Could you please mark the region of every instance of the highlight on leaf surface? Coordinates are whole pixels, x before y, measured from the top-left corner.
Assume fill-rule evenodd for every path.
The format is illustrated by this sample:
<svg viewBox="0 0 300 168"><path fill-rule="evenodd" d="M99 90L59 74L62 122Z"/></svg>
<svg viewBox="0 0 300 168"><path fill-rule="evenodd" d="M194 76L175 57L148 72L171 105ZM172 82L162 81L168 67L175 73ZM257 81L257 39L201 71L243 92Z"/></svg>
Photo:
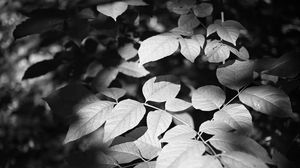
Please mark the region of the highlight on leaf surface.
<svg viewBox="0 0 300 168"><path fill-rule="evenodd" d="M126 11L128 7L128 4L125 2L121 1L117 1L115 2L104 4L102 4L97 6L97 10L101 13L112 18L116 21L117 17Z"/></svg>
<svg viewBox="0 0 300 168"><path fill-rule="evenodd" d="M219 109L224 103L226 98L225 94L223 90L217 86L211 85L206 85L208 86L204 86L200 87L194 91L193 90L192 97L192 104L194 108L199 109L203 111L211 111L217 109Z"/></svg>
<svg viewBox="0 0 300 168"><path fill-rule="evenodd" d="M199 131L202 132L213 135L216 134L224 132L228 132L233 130L233 129L230 125L225 122L216 120L208 120L210 121L206 121L201 124L199 128Z"/></svg>
<svg viewBox="0 0 300 168"><path fill-rule="evenodd" d="M174 99L167 100L165 104L165 109L172 112L176 112L185 110L192 106L192 104L183 100L178 98L174 98Z"/></svg>
<svg viewBox="0 0 300 168"><path fill-rule="evenodd" d="M268 115L279 117L291 117L291 118L295 117L295 115L292 111L291 103L289 97L281 90L271 86L255 86L245 89L239 96L240 101L250 107L259 112L261 112Z"/></svg>
<svg viewBox="0 0 300 168"><path fill-rule="evenodd" d="M178 125L174 127L167 131L166 132L163 137L160 141L161 142L181 141L190 140L196 136L197 132L189 126L185 125Z"/></svg>
<svg viewBox="0 0 300 168"><path fill-rule="evenodd" d="M199 42L195 39L179 38L180 47L180 51L183 56L190 61L193 62L200 53L200 47Z"/></svg>

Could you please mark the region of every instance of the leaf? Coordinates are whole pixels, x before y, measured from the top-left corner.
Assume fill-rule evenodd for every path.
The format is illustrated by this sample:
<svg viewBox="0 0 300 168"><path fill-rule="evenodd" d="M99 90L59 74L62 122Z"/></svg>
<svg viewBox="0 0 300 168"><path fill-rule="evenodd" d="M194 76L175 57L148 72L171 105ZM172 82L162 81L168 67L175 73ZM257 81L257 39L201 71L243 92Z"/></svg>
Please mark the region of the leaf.
<svg viewBox="0 0 300 168"><path fill-rule="evenodd" d="M121 63L118 67L119 72L120 72L126 75L138 78L143 77L149 74L149 71L148 71L142 66L135 62L125 62Z"/></svg>
<svg viewBox="0 0 300 168"><path fill-rule="evenodd" d="M38 62L30 66L25 72L24 77L23 75L22 80L32 78L38 77L44 75L49 72L53 71L61 64L60 61L59 61L52 59L50 60L44 60L40 62Z"/></svg>
<svg viewBox="0 0 300 168"><path fill-rule="evenodd" d="M121 164L128 163L132 161L140 158L141 157L140 154L139 150L136 145L132 142L127 142L125 143L124 143L112 146L111 148L110 146L109 153L110 151L109 155L116 159L119 164Z"/></svg>
<svg viewBox="0 0 300 168"><path fill-rule="evenodd" d="M268 166L261 160L249 154L241 152L229 152L227 153L221 154L221 160L225 167L236 168L242 168L240 167L247 168L268 168Z"/></svg>
<svg viewBox="0 0 300 168"><path fill-rule="evenodd" d="M140 103L134 100L128 99L127 99L118 103L111 112L106 121L104 129L104 142L107 142L127 131L135 127L140 121L143 117L146 111L146 110L142 103Z"/></svg>
<svg viewBox="0 0 300 168"><path fill-rule="evenodd" d="M170 30L170 32L171 32L178 35L187 36L192 36L193 34L193 30L189 29L191 30L187 30L179 27L176 27Z"/></svg>
<svg viewBox="0 0 300 168"><path fill-rule="evenodd" d="M231 126L224 122L220 121L216 121L212 120L213 121L206 121L201 124L199 128L199 131L202 132L213 135L217 134L221 132L228 132L234 129Z"/></svg>
<svg viewBox="0 0 300 168"><path fill-rule="evenodd" d="M198 26L199 26L200 22L194 14L190 13L191 14L186 14L180 15L179 19L178 20L178 27L182 29L183 30L191 31L192 30Z"/></svg>
<svg viewBox="0 0 300 168"><path fill-rule="evenodd" d="M133 168L155 168L156 166L156 162L155 161L152 161L148 162L143 162L138 164Z"/></svg>
<svg viewBox="0 0 300 168"><path fill-rule="evenodd" d="M121 88L107 88L103 90L102 89L101 94L102 94L113 99L117 100L122 97L126 94L126 90L125 90Z"/></svg>
<svg viewBox="0 0 300 168"><path fill-rule="evenodd" d="M102 90L107 88L111 83L111 82L115 80L119 72L117 68L109 67L111 68L106 68L98 72L96 76L92 82L92 86L96 88L98 91L102 91Z"/></svg>
<svg viewBox="0 0 300 168"><path fill-rule="evenodd" d="M273 160L276 164L278 168L294 168L293 165L293 163L292 162L288 160L289 159L278 151L279 150L274 149L272 154L272 158Z"/></svg>
<svg viewBox="0 0 300 168"><path fill-rule="evenodd" d="M181 167L188 168L223 168L219 160L215 157L208 155L202 155L196 150L198 149L194 149L190 150L181 157L180 160L176 161L176 168L183 168Z"/></svg>
<svg viewBox="0 0 300 168"><path fill-rule="evenodd" d="M191 108L191 103L185 101L177 98L172 98L174 99L171 99L167 101L166 101L165 105L165 109L172 112L176 112L185 110L189 108L190 106Z"/></svg>
<svg viewBox="0 0 300 168"><path fill-rule="evenodd" d="M203 111L211 111L217 109L219 109L224 103L226 98L225 94L223 90L217 86L212 85L208 85L206 86L200 87L194 91L193 90L192 97L192 104L194 108L199 109Z"/></svg>
<svg viewBox="0 0 300 168"><path fill-rule="evenodd" d="M134 44L132 43L128 43L118 49L118 53L123 59L128 60L136 56L138 51L137 50L134 46Z"/></svg>
<svg viewBox="0 0 300 168"><path fill-rule="evenodd" d="M117 17L126 11L128 7L128 4L126 2L118 1L116 2L109 3L105 4L102 4L97 6L97 10L101 13L107 16L112 17L116 22Z"/></svg>
<svg viewBox="0 0 300 168"><path fill-rule="evenodd" d="M135 142L140 150L143 157L149 159L156 157L158 153L161 149L161 144L159 143L158 136L165 132L170 125L172 121L172 116L166 112L159 110L155 110L157 111L150 112L148 113L147 120L147 125L148 129L144 135L135 141Z"/></svg>
<svg viewBox="0 0 300 168"><path fill-rule="evenodd" d="M13 32L13 35L15 39L16 39L29 35L35 34L39 34L47 32L51 30L56 30L60 31L63 30L64 26L64 16L59 16L48 14L48 16L42 16L44 15L38 16L37 15L22 22L21 24L17 25Z"/></svg>
<svg viewBox="0 0 300 168"><path fill-rule="evenodd" d="M114 103L113 102L105 101L96 101L96 102L86 105L79 109L76 114L78 119L73 123L70 126L68 132L64 141L64 143L67 143L78 139L85 135L86 135L94 131L104 124L105 121L107 116L111 111L114 105Z"/></svg>
<svg viewBox="0 0 300 168"><path fill-rule="evenodd" d="M196 159L195 160L199 158L204 152L205 151L205 147L203 143L199 141L193 140L188 140L184 141L177 141L168 143L162 150L159 155L157 159L157 161L156 168L177 168L179 163L181 163L178 161L182 161L182 158L186 158L185 156L187 155L191 157L196 157Z"/></svg>
<svg viewBox="0 0 300 168"><path fill-rule="evenodd" d="M247 60L249 61L242 61L236 60L232 63L233 62L229 62L223 66L217 68L216 75L218 79L219 82L223 85L229 88L237 91L247 84L249 84L253 79L253 71L254 65L253 61Z"/></svg>
<svg viewBox="0 0 300 168"><path fill-rule="evenodd" d="M128 5L135 6L144 6L149 5L147 3L142 0L125 0L125 1Z"/></svg>
<svg viewBox="0 0 300 168"><path fill-rule="evenodd" d="M208 41L206 46L204 50L205 53L207 57L208 62L215 63L224 62L228 57L229 59L230 54L230 50L229 46L226 45L221 43L217 40L212 40L214 41Z"/></svg>
<svg viewBox="0 0 300 168"><path fill-rule="evenodd" d="M212 4L208 3L203 3L196 5L193 7L193 11L196 16L199 17L203 18L211 15L213 11L213 7Z"/></svg>
<svg viewBox="0 0 300 168"><path fill-rule="evenodd" d="M239 49L239 55L237 55L240 59L244 60L248 60L249 58L249 53L247 49L243 46Z"/></svg>
<svg viewBox="0 0 300 168"><path fill-rule="evenodd" d="M157 137L167 130L170 125L172 121L172 116L168 113L164 111L160 110L155 110L157 111L150 112L148 113L147 120L147 124L148 128L147 132L148 132L155 137Z"/></svg>
<svg viewBox="0 0 300 168"><path fill-rule="evenodd" d="M205 37L201 34L195 34L194 36L193 34L191 38L196 40L200 46L202 48L203 48L205 41Z"/></svg>
<svg viewBox="0 0 300 168"><path fill-rule="evenodd" d="M193 63L196 58L200 53L200 46L197 40L193 39L180 38L179 40L180 46L181 47L180 50L181 54L187 59Z"/></svg>
<svg viewBox="0 0 300 168"><path fill-rule="evenodd" d="M221 110L215 113L213 117L214 121L218 121L226 123L236 130L239 133L247 135L247 134L251 133L253 126L251 113L246 109L246 107L241 104L229 104L221 109Z"/></svg>
<svg viewBox="0 0 300 168"><path fill-rule="evenodd" d="M192 117L189 113L183 112L185 113L174 113L172 114L174 123L177 125L181 125L182 124L187 125L194 129L194 121Z"/></svg>
<svg viewBox="0 0 300 168"><path fill-rule="evenodd" d="M215 32L217 32L218 36L222 39L231 43L234 45L236 45L236 41L239 35L241 30L245 30L245 29L239 22L231 20L229 20L222 22L220 20L216 20L214 23L214 24L209 25L207 29L207 36Z"/></svg>
<svg viewBox="0 0 300 168"><path fill-rule="evenodd" d="M292 111L291 104L289 97L281 90L271 86L255 86L245 89L239 96L239 100L240 98L241 102L251 107L255 110L272 116L281 117L293 117L295 116Z"/></svg>
<svg viewBox="0 0 300 168"><path fill-rule="evenodd" d="M177 14L187 14L195 3L196 3L196 0L171 0L167 2L167 8L171 11Z"/></svg>
<svg viewBox="0 0 300 168"><path fill-rule="evenodd" d="M161 76L159 77L154 77L145 82L142 88L142 91L146 101L163 102L175 98L178 93L180 90L180 84L168 82L172 78L168 77L166 79L168 81L162 81L157 82L156 83L157 79L164 78L166 77Z"/></svg>
<svg viewBox="0 0 300 168"><path fill-rule="evenodd" d="M188 126L184 125L177 125L166 132L163 137L160 141L161 142L167 142L178 141L182 141L189 140L195 137L197 133L195 130Z"/></svg>
<svg viewBox="0 0 300 168"><path fill-rule="evenodd" d="M179 45L177 38L179 37L179 36L172 33L165 33L163 34L158 34L160 35L153 36L143 41L142 42L139 49L138 50L138 54L140 59L140 63L143 64L161 59L168 56L172 54L178 49Z"/></svg>
<svg viewBox="0 0 300 168"><path fill-rule="evenodd" d="M272 164L273 162L271 158L269 157L268 153L263 147L253 140L248 137L244 136L238 135L231 133L220 132L208 140L214 147L218 149L227 153L228 152L236 151L243 152L250 154L262 160L266 163Z"/></svg>

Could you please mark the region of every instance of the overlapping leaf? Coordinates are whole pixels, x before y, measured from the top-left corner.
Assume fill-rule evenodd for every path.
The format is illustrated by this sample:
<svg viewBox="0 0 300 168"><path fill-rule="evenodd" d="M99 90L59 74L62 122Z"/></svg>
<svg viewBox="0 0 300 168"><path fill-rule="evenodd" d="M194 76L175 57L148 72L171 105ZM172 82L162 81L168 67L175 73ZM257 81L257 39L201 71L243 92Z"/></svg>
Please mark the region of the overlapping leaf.
<svg viewBox="0 0 300 168"><path fill-rule="evenodd" d="M205 53L207 57L207 60L212 63L217 63L224 62L228 57L229 59L230 53L230 48L229 46L222 43L217 40L212 40L214 41L208 41L206 46L204 50Z"/></svg>
<svg viewBox="0 0 300 168"><path fill-rule="evenodd" d="M163 137L160 141L161 142L181 141L190 140L196 136L197 132L195 130L188 126L184 125L177 125L166 132Z"/></svg>
<svg viewBox="0 0 300 168"><path fill-rule="evenodd" d="M110 153L108 154L118 161L119 164L128 163L141 157L140 154L139 150L136 145L132 142L128 142L124 143L112 146L109 150Z"/></svg>
<svg viewBox="0 0 300 168"><path fill-rule="evenodd" d="M251 133L253 127L252 118L250 113L246 108L246 107L241 104L230 104L226 106L219 111L215 113L214 114L214 118L213 116L214 121L218 121L226 123L231 127L235 129L238 133L244 134L248 135L247 134Z"/></svg>
<svg viewBox="0 0 300 168"><path fill-rule="evenodd" d="M245 30L245 29L239 22L231 20L229 20L222 22L220 20L216 20L214 23L214 24L209 25L207 29L207 36L208 36L213 33L216 32L220 38L233 44L236 45L236 40L237 40L240 33L240 31Z"/></svg>
<svg viewBox="0 0 300 168"><path fill-rule="evenodd" d="M195 39L191 38L193 39L180 38L179 40L180 46L180 51L182 55L190 61L193 62L200 53L200 47L199 42Z"/></svg>
<svg viewBox="0 0 300 168"><path fill-rule="evenodd" d="M213 121L206 121L201 124L199 128L199 131L202 132L213 135L216 134L223 132L227 132L233 130L233 128L231 126L224 122L220 121L216 121L212 120Z"/></svg>
<svg viewBox="0 0 300 168"><path fill-rule="evenodd" d="M192 117L189 113L183 112L181 113L174 113L172 114L174 123L177 125L187 125L192 128L194 129L195 125L194 127L194 121Z"/></svg>
<svg viewBox="0 0 300 168"><path fill-rule="evenodd" d="M111 112L106 121L104 129L105 133L104 134L104 142L107 142L127 131L135 127L140 121L143 117L146 111L145 107L141 103L134 100L128 99L127 99L118 103Z"/></svg>
<svg viewBox="0 0 300 168"><path fill-rule="evenodd" d="M143 66L141 66L136 62L125 62L121 63L118 67L119 72L120 72L126 75L138 78L143 77L149 74L149 70L148 72Z"/></svg>
<svg viewBox="0 0 300 168"><path fill-rule="evenodd" d="M229 152L221 155L221 160L225 167L236 168L242 168L240 167L247 168L268 168L268 167L263 161L258 158L246 153L242 152Z"/></svg>
<svg viewBox="0 0 300 168"><path fill-rule="evenodd" d="M172 112L176 112L185 110L190 107L191 107L191 103L190 103L178 98L173 98L175 99L171 99L167 101L166 100L165 109Z"/></svg>
<svg viewBox="0 0 300 168"><path fill-rule="evenodd" d="M67 142L73 141L96 130L97 129L104 123L107 117L111 111L114 105L114 103L113 102L105 101L97 101L95 102L87 105L81 108L76 114L78 119L73 123L70 126L68 132L64 141L64 143L69 143Z"/></svg>
<svg viewBox="0 0 300 168"><path fill-rule="evenodd" d="M188 140L184 141L177 141L171 142L164 147L160 153L158 159L157 157L157 161L156 168L179 168L178 165L185 161L187 155L193 158L188 158L194 160L198 159L204 153L205 149L205 147L203 143L199 141L193 140Z"/></svg>
<svg viewBox="0 0 300 168"><path fill-rule="evenodd" d="M239 100L240 98L241 102L251 107L255 110L263 113L266 114L279 117L294 117L294 115L292 112L291 103L289 97L281 90L271 86L254 86L246 89L239 95Z"/></svg>
<svg viewBox="0 0 300 168"><path fill-rule="evenodd" d="M209 139L209 142L216 148L222 151L229 152L234 151L238 151L247 153L252 155L262 160L266 163L268 163L272 164L273 162L272 160L265 149L255 141L251 139L248 137L235 134L231 133L221 132Z"/></svg>
<svg viewBox="0 0 300 168"><path fill-rule="evenodd" d="M126 90L125 90L121 88L107 88L103 90L102 89L101 94L102 94L113 99L117 100L122 97L126 94Z"/></svg>
<svg viewBox="0 0 300 168"><path fill-rule="evenodd" d="M154 77L145 82L142 89L143 94L146 100L146 101L163 102L175 98L178 93L180 90L180 84L174 83L169 82L169 80L173 81L172 80L170 77L166 76L162 76L158 77ZM166 80L162 79L162 81L156 81L160 79L161 78L166 78L164 79Z"/></svg>
<svg viewBox="0 0 300 168"><path fill-rule="evenodd" d="M184 14L179 17L178 22L178 27L182 29L182 30L191 31L195 28L200 24L200 22L194 14L190 13L191 14Z"/></svg>
<svg viewBox="0 0 300 168"><path fill-rule="evenodd" d="M192 104L194 108L199 109L203 111L211 111L220 108L224 103L226 98L225 95L224 91L220 88L216 86L212 85L208 85L199 88L192 93Z"/></svg>
<svg viewBox="0 0 300 168"><path fill-rule="evenodd" d="M161 34L154 36L153 36L147 39L142 42L140 47L138 50L138 54L140 59L140 63L143 64L161 59L168 56L172 54L178 49L179 43L177 39L179 36L172 33L163 33L165 34Z"/></svg>
<svg viewBox="0 0 300 168"><path fill-rule="evenodd" d="M229 88L237 91L247 84L251 82L253 78L253 71L254 65L253 61L247 60L249 61L242 61L236 60L233 62L231 61L222 66L218 68L217 69L216 74L219 82L223 85Z"/></svg>

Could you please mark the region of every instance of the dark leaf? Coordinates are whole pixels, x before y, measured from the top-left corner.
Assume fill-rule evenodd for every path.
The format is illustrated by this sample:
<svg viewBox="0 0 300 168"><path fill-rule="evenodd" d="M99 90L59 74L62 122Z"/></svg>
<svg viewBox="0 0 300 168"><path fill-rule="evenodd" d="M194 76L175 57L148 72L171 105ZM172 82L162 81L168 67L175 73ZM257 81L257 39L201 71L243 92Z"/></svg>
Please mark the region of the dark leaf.
<svg viewBox="0 0 300 168"><path fill-rule="evenodd" d="M56 60L52 59L53 60L46 60L36 63L31 66L26 70L24 75L22 79L22 80L32 78L38 77L43 75L47 73L56 69L60 64L60 62Z"/></svg>

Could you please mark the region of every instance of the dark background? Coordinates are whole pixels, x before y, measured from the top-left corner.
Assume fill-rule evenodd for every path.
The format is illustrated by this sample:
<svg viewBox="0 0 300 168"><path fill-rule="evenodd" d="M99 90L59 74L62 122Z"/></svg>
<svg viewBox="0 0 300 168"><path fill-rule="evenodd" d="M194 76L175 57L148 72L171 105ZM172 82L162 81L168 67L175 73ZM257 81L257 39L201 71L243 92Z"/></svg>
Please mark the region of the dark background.
<svg viewBox="0 0 300 168"><path fill-rule="evenodd" d="M53 168L66 167L65 159L73 148L62 143L67 130L69 126L63 120L52 113L47 105L42 99L59 87L71 81L84 80L88 85L91 79L82 77L86 74L86 68L92 60L97 60L103 67L109 67L118 64L119 58L115 50L117 44L114 39L118 38L120 43L130 42L129 34L143 39L159 33L147 26L146 21L151 16L157 16L159 25L166 31L176 26L178 16L166 10L163 1L147 1L150 5L146 7L139 7L127 10L123 15L118 18L118 23L96 12L96 5L100 1L92 0L85 1L81 0L0 0L0 167L6 168L17 167L29 168L42 167ZM225 20L230 19L239 21L248 31L246 35L239 39L238 44L243 44L248 50L252 59L267 57L279 57L286 53L299 50L300 30L300 11L296 1L268 0L224 0L224 2L212 0L215 7L213 17L202 21L206 23L219 18L220 9L224 9ZM254 122L256 127L253 137L270 151L274 146L292 162L299 162L300 151L299 122L289 120L268 117L257 113L253 113ZM208 84L216 83L215 73L209 69L215 69L199 60L191 67L187 67L182 57L175 58L167 58L151 64L145 67L154 74L175 74L188 81L196 87ZM279 80L278 85L290 96L294 112L299 114L300 108L300 78L297 76L291 79ZM132 79L121 75L120 78L125 81L138 82L133 87L139 88L141 83L144 79ZM141 12L141 27L134 27L133 22L139 12ZM26 69L32 65L43 60L49 60L34 68L26 74ZM27 18L31 19L27 26L15 27ZM79 12L83 9L90 9L87 13ZM49 19L51 22L42 22ZM21 78L34 78L23 80ZM114 85L118 86L117 81ZM136 97L140 96L136 93Z"/></svg>

